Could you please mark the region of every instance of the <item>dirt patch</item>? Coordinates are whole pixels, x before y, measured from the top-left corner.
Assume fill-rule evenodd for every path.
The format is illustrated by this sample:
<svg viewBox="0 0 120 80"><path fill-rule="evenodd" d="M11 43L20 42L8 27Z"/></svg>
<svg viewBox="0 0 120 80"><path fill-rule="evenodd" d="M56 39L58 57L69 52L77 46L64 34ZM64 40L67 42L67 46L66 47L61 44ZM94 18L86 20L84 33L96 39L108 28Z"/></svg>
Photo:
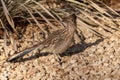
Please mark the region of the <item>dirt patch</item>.
<svg viewBox="0 0 120 80"><path fill-rule="evenodd" d="M67 51L66 52L62 54L62 60L63 60L61 64L55 60L54 56L52 55L47 54L45 55L39 55L31 54L35 52L33 52L28 56L24 56L26 57L22 60L19 60L19 62L12 63L0 61L0 79L3 80L8 80L6 79L13 80L55 80L79 80L109 80L113 79L117 80L120 79L120 53L119 55L120 49L120 40L119 36L120 32L117 32L110 36L112 37L104 39L103 39L96 36L92 33L87 30L86 30L83 32L85 37L86 38L84 43L78 43L76 44ZM34 43L36 40L36 43L42 38L38 37L39 32L36 32L35 35L38 35L34 38ZM30 36L29 37L27 36L28 38L22 43L20 44L22 45L26 43L31 42L31 43L29 46L33 45L31 41L26 41L29 40ZM33 31L30 26L29 30L30 29L29 31ZM25 34L30 34L29 32ZM23 48L24 47L20 48L23 49ZM32 57L29 56L33 55L32 56Z"/></svg>

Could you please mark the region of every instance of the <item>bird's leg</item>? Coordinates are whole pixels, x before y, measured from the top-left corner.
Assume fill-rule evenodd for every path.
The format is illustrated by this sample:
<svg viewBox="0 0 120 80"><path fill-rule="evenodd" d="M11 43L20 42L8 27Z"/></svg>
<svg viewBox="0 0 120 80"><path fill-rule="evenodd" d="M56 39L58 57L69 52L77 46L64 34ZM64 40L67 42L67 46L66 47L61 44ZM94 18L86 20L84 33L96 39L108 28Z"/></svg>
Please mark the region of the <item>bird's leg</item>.
<svg viewBox="0 0 120 80"><path fill-rule="evenodd" d="M61 56L58 54L54 53L54 57L56 58L58 62L61 62L62 60Z"/></svg>

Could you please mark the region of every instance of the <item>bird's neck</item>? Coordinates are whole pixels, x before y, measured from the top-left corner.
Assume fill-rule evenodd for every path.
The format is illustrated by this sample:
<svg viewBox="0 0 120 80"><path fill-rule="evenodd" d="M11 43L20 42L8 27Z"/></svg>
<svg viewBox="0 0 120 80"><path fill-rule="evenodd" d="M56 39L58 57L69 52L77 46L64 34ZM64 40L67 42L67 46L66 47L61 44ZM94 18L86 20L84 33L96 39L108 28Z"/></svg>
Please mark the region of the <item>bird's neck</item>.
<svg viewBox="0 0 120 80"><path fill-rule="evenodd" d="M76 29L76 25L74 24L68 24L67 28L71 33L75 31Z"/></svg>

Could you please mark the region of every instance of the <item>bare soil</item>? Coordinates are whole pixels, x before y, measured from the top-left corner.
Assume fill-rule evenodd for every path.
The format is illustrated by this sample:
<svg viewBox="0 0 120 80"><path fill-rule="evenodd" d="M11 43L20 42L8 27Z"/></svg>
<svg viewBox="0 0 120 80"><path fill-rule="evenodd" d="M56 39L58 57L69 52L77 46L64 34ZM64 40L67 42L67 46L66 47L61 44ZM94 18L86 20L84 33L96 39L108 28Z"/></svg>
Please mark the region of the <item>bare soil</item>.
<svg viewBox="0 0 120 80"><path fill-rule="evenodd" d="M113 34L111 34L109 38L107 38L103 39L96 36L88 30L84 30L83 33L85 37L86 38L84 43L80 43L80 42L75 44L67 51L62 54L62 63L57 62L53 55L47 54L40 55L41 54L37 51L36 52L34 51L27 55L22 59L21 59L17 62L9 63L11 62L5 62L1 60L0 63L0 80L120 80L120 33L119 31ZM19 50L26 49L24 48L29 47L38 42L42 40L40 36L41 35L39 30L38 28L28 27L24 36L26 38L21 38L23 39L19 40L21 46ZM32 39L33 35L32 35L34 31L34 39ZM39 55L35 55L38 54L40 54Z"/></svg>

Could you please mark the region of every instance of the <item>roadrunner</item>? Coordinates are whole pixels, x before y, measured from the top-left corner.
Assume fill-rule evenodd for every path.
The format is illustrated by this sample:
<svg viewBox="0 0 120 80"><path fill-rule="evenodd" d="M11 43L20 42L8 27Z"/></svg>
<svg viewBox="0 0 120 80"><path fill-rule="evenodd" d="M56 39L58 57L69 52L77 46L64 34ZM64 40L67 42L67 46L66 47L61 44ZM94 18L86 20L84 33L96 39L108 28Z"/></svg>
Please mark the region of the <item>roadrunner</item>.
<svg viewBox="0 0 120 80"><path fill-rule="evenodd" d="M61 58L59 54L64 52L65 51L71 46L72 46L74 39L74 34L76 30L76 15L74 14L72 14L64 18L63 19L64 24L65 22L65 27L62 29L54 31L52 34L50 34L48 38L47 38L42 42L40 42L34 45L33 46L26 49L15 54L6 60L10 62L11 61L13 61L21 57L22 57L27 54L34 50L38 49L43 52L45 51L45 52L49 53L53 53L57 59L57 60L61 60Z"/></svg>

